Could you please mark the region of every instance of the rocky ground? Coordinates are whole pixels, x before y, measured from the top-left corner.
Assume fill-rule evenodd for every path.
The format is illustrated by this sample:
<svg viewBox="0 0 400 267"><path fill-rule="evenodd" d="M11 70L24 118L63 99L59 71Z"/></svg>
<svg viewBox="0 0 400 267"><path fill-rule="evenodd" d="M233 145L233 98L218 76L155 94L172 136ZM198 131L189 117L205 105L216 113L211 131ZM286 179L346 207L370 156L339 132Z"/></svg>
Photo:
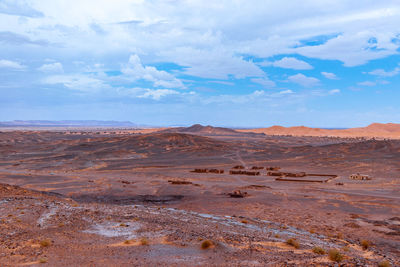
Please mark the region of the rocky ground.
<svg viewBox="0 0 400 267"><path fill-rule="evenodd" d="M394 141L362 141L353 139L247 136L205 136L171 133L156 133L141 135L126 134L105 136L87 133L80 135L46 132L0 132L0 237L0 266L38 265L59 266L115 266L119 265L146 266L346 266L376 266L380 263L398 267L400 258L399 142ZM229 170L236 164L244 164L247 170L254 166L281 166L283 171L334 174L339 176L326 183L280 182L269 176L264 168L259 176L229 175ZM348 179L349 173L358 171L371 174L373 181L353 181ZM190 172L196 167L224 169L224 174ZM237 190L247 193L244 198L232 198L227 194Z"/></svg>

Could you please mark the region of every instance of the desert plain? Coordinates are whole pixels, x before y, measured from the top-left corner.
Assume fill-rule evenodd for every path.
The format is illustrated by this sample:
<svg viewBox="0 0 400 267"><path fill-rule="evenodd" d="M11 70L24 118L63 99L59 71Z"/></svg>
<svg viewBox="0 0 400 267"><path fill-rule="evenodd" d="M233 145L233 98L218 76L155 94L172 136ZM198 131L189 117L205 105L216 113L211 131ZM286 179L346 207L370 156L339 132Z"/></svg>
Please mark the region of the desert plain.
<svg viewBox="0 0 400 267"><path fill-rule="evenodd" d="M196 125L187 127L145 130L109 129L58 129L24 130L2 129L0 135L0 266L400 266L400 142L392 130L388 136L376 136L370 130L364 138L359 130L350 134L310 134L260 130L236 130L207 126ZM352 180L348 176L358 173L368 175L372 180Z"/></svg>

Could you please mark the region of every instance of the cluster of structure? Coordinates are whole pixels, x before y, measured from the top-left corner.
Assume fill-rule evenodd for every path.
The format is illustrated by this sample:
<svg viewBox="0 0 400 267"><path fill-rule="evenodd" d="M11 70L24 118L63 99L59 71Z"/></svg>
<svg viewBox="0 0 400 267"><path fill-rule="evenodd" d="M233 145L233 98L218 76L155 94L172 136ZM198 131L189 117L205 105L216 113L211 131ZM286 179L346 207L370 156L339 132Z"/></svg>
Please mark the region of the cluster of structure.
<svg viewBox="0 0 400 267"><path fill-rule="evenodd" d="M258 171L251 171L235 170L231 170L230 169L229 174L234 175L245 175L256 176L260 175L260 172Z"/></svg>
<svg viewBox="0 0 400 267"><path fill-rule="evenodd" d="M266 173L268 174L266 175L271 176L278 176L282 177L280 176L291 177L304 177L308 175L304 172L295 173L285 172L274 172L270 171Z"/></svg>
<svg viewBox="0 0 400 267"><path fill-rule="evenodd" d="M368 175L364 175L359 173L355 174L350 175L350 177L348 178L355 180L369 180L373 179Z"/></svg>
<svg viewBox="0 0 400 267"><path fill-rule="evenodd" d="M282 168L278 166L269 167L257 166L253 166L246 170L246 167L242 165L234 165L229 172L230 175L241 175L258 176L262 173L258 170L266 170L266 175L276 177L276 181L304 182L325 183L337 177L337 175L331 174L312 174L304 172L286 172L278 171ZM191 172L200 173L212 173L221 174L225 171L221 169L208 169L195 169ZM371 179L368 175L354 174L350 176L351 179L362 180L369 180ZM297 179L299 178L303 178L305 177L326 177L321 179Z"/></svg>
<svg viewBox="0 0 400 267"><path fill-rule="evenodd" d="M190 172L199 173L208 173L223 174L224 172L224 170L220 169L210 169L204 168L206 169L195 169L192 171Z"/></svg>
<svg viewBox="0 0 400 267"><path fill-rule="evenodd" d="M228 193L229 196L233 198L243 198L249 194L246 192L241 192L240 190L236 190L231 193Z"/></svg>

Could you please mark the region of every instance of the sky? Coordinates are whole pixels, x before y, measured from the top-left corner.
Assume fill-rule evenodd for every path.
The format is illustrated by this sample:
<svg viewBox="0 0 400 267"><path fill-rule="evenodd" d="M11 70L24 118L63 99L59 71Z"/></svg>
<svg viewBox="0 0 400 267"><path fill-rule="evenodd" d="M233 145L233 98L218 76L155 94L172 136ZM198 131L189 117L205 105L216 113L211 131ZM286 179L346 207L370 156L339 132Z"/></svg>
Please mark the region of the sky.
<svg viewBox="0 0 400 267"><path fill-rule="evenodd" d="M0 0L0 120L106 120L131 121L138 124L163 126L200 124L236 127L266 127L274 125L292 126L301 125L313 127L360 127L375 122L386 122L400 123L400 1L288 0L217 0L213 1L193 0L112 0Z"/></svg>

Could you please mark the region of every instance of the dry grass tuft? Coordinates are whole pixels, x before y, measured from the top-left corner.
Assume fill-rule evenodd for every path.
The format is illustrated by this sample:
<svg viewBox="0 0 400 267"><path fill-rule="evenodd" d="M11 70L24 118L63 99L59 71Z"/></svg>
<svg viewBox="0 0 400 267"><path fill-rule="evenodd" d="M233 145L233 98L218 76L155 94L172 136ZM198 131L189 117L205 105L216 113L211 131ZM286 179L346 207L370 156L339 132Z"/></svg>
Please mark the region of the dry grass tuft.
<svg viewBox="0 0 400 267"><path fill-rule="evenodd" d="M361 240L360 243L361 247L365 250L367 250L370 246L371 245L370 241L366 240Z"/></svg>
<svg viewBox="0 0 400 267"><path fill-rule="evenodd" d="M384 260L378 263L378 267L391 267L392 266L390 262L386 260Z"/></svg>
<svg viewBox="0 0 400 267"><path fill-rule="evenodd" d="M294 247L294 248L298 249L300 246L299 242L295 239L291 238L287 240L286 243L287 244Z"/></svg>
<svg viewBox="0 0 400 267"><path fill-rule="evenodd" d="M42 263L47 263L48 260L45 258L40 258L39 261L39 263L44 264Z"/></svg>
<svg viewBox="0 0 400 267"><path fill-rule="evenodd" d="M40 242L40 246L43 247L47 247L51 245L51 241L49 240L41 240Z"/></svg>
<svg viewBox="0 0 400 267"><path fill-rule="evenodd" d="M314 247L313 247L312 251L317 254L322 255L324 255L326 253L324 249L320 247L316 247L318 246Z"/></svg>
<svg viewBox="0 0 400 267"><path fill-rule="evenodd" d="M213 244L213 242L209 240L206 240L201 243L201 247L202 249L206 249L210 248Z"/></svg>
<svg viewBox="0 0 400 267"><path fill-rule="evenodd" d="M333 261L338 262L342 261L344 257L344 255L340 253L337 249L333 249L329 250L329 259Z"/></svg>
<svg viewBox="0 0 400 267"><path fill-rule="evenodd" d="M144 246L150 245L149 244L149 242L147 238L144 237L140 239L140 244Z"/></svg>

